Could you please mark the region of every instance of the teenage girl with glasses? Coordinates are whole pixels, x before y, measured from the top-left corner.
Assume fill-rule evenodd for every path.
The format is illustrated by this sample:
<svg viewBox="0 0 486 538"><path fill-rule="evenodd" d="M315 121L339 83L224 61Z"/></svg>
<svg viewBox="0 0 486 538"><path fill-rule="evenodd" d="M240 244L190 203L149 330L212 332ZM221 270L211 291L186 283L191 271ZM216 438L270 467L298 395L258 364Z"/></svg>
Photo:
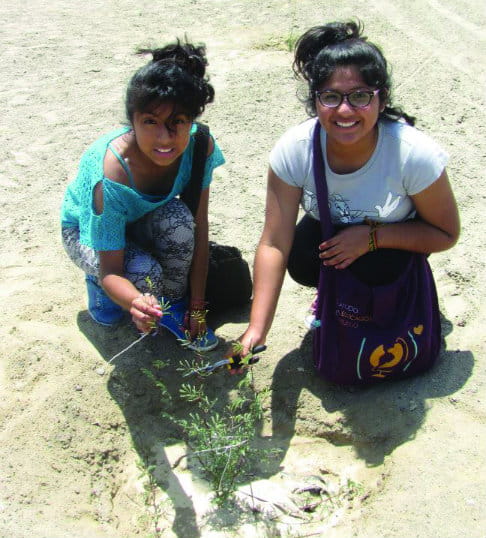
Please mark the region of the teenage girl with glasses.
<svg viewBox="0 0 486 538"><path fill-rule="evenodd" d="M73 262L85 272L88 296L88 311L95 321L108 327L122 320L124 311L129 311L139 332L148 332L158 325L166 328L178 338L190 342L188 348L207 351L217 345L218 339L205 323L206 305L204 300L208 263L208 210L209 190L213 169L224 163L224 158L215 140L209 137L201 194L195 218L180 197L190 182L196 130L195 121L214 98L214 91L206 75L207 62L204 47L178 41L159 49L139 51L152 54L152 59L134 74L128 85L125 102L128 125L106 134L91 145L82 157L77 177L67 188L61 212L63 245ZM163 309L158 301L161 296L164 300Z"/></svg>
<svg viewBox="0 0 486 538"><path fill-rule="evenodd" d="M249 326L240 339L245 352L252 346L264 343L272 323L286 268L293 279L304 285L318 287L320 264L340 269L354 268L361 279L370 284L383 284L393 280L404 266L408 252L430 253L450 249L459 237L459 219L456 205L446 172L447 154L428 136L414 128L414 119L392 104L391 84L386 61L380 49L363 37L361 24L338 22L312 28L303 34L296 44L294 70L307 84L306 109L311 118L287 131L271 151L268 178L265 226L257 249L254 266L254 295ZM336 233L331 239L322 242L313 171L312 134L316 121L320 122L322 155L324 159L331 217ZM364 254L378 249L388 249L387 264L360 264ZM299 204L304 208L305 215L296 227Z"/></svg>

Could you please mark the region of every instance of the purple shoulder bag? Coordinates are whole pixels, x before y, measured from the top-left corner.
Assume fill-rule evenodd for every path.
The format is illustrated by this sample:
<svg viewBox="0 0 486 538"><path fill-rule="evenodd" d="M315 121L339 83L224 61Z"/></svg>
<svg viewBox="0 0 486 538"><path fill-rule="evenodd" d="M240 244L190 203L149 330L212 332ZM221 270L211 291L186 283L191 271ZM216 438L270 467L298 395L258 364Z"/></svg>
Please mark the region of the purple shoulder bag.
<svg viewBox="0 0 486 538"><path fill-rule="evenodd" d="M321 265L318 292L316 319L320 321L320 326L315 329L313 345L314 361L318 373L327 380L341 384L364 384L408 377L427 370L432 366L439 354L441 339L441 327L436 289L430 266L425 255L412 252L400 275L391 284L371 286L358 279L350 269L339 270ZM320 140L320 123L316 122L313 139L313 164L323 241L334 235L328 203L328 192Z"/></svg>

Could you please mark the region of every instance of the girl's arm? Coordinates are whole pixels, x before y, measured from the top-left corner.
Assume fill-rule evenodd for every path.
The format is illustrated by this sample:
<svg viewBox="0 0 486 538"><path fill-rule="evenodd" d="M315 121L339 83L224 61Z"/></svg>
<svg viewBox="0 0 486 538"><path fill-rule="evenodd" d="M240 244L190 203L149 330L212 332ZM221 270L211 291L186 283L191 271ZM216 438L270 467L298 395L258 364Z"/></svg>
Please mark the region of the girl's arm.
<svg viewBox="0 0 486 538"><path fill-rule="evenodd" d="M286 269L289 254L294 236L300 198L302 193L301 189L287 184L274 173L270 167L268 175L265 224L257 249L254 264L254 294L250 316L250 325L240 339L243 345L243 356L253 346L264 343L273 320Z"/></svg>
<svg viewBox="0 0 486 538"><path fill-rule="evenodd" d="M376 229L376 242L378 248L393 248L428 254L449 249L457 242L460 230L459 214L454 196L450 186L446 170L444 170L437 180L427 188L415 195L411 196L417 213L417 219L396 223L388 223ZM341 269L346 268L360 256L368 252L368 243L370 229L368 225L356 225L342 230L333 237L319 246L323 263Z"/></svg>
<svg viewBox="0 0 486 538"><path fill-rule="evenodd" d="M199 305L204 303L206 283L208 267L208 220L209 188L202 189L198 209L195 218L194 250L192 263L189 278L191 295L190 300L190 306L194 303Z"/></svg>
<svg viewBox="0 0 486 538"><path fill-rule="evenodd" d="M205 321L206 309L205 295L208 270L209 247L208 244L208 215L209 197L210 189L207 187L201 191L198 210L195 216L194 250L192 263L189 277L190 293L188 311L185 322L186 326L189 330L191 337L194 338L206 330L206 325ZM208 147L207 156L209 157L214 150L214 139L210 136L208 142Z"/></svg>
<svg viewBox="0 0 486 538"><path fill-rule="evenodd" d="M153 328L153 324L154 318L161 318L161 308L156 298L151 295L142 295L130 281L124 277L124 250L118 250L114 251L99 251L100 267L99 281L103 288L113 301L120 305L124 309L129 311L135 324L140 331L147 332ZM95 188L94 193L94 203L96 211L100 214L103 210L103 193L102 184L98 183Z"/></svg>
<svg viewBox="0 0 486 538"><path fill-rule="evenodd" d="M209 187L201 191L198 209L195 218L194 250L189 279L191 294L189 308L191 308L191 302L195 305L204 305L206 282L207 277L209 249L208 244L208 217L209 195L210 190ZM207 158L214 152L214 139L209 135L208 143Z"/></svg>
<svg viewBox="0 0 486 538"><path fill-rule="evenodd" d="M398 248L423 253L439 252L449 249L457 242L460 231L460 222L456 202L448 178L446 170L444 170L440 177L431 185L418 194L411 196L417 212L419 219L402 223L398 223L385 226L377 230L377 240L379 248Z"/></svg>

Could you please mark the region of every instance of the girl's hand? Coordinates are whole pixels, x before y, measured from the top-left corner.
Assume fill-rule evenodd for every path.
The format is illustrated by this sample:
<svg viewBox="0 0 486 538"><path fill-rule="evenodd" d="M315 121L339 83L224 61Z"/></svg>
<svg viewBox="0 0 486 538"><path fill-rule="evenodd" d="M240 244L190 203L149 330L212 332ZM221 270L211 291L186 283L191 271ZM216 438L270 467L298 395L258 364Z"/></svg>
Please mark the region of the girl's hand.
<svg viewBox="0 0 486 538"><path fill-rule="evenodd" d="M370 229L368 225L354 225L346 228L338 232L335 236L319 245L320 252L319 257L323 260L323 264L327 266L332 266L337 269L343 269L347 267L362 255L368 252L369 231Z"/></svg>
<svg viewBox="0 0 486 538"><path fill-rule="evenodd" d="M207 310L203 309L193 309L187 311L184 321L184 325L185 329L189 332L190 338L192 340L206 332L206 318Z"/></svg>
<svg viewBox="0 0 486 538"><path fill-rule="evenodd" d="M238 340L241 344L242 347L241 356L246 356L250 351L252 349L256 346L265 344L265 338L258 332L251 328L251 325L243 334Z"/></svg>
<svg viewBox="0 0 486 538"><path fill-rule="evenodd" d="M240 357L245 357L255 346L260 345L265 343L265 338L255 331L249 327L245 332L238 340L242 347L240 354L239 352ZM235 354L234 347L232 346L225 352L225 357L228 358L236 355ZM231 369L229 374L240 374L244 372L244 369Z"/></svg>
<svg viewBox="0 0 486 538"><path fill-rule="evenodd" d="M153 295L147 294L143 294L132 300L131 306L129 311L136 326L139 331L145 333L152 331L157 326L156 323L158 319L162 316L162 312L161 307L157 300Z"/></svg>

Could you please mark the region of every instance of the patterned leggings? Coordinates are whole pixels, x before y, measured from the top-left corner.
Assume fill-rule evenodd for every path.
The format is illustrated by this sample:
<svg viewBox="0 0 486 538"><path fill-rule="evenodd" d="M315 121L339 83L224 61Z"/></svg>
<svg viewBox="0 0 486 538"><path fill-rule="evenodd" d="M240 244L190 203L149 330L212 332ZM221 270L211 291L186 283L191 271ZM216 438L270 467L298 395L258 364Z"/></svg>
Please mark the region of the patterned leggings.
<svg viewBox="0 0 486 538"><path fill-rule="evenodd" d="M142 293L149 292L158 297L162 296L171 301L181 299L187 293L189 271L191 266L194 247L194 222L192 214L184 203L177 199L173 199L166 204L158 208L127 227L127 243L125 248L124 267L125 276ZM99 256L97 252L79 242L79 228L63 228L62 233L63 246L71 260L88 275L99 277Z"/></svg>

